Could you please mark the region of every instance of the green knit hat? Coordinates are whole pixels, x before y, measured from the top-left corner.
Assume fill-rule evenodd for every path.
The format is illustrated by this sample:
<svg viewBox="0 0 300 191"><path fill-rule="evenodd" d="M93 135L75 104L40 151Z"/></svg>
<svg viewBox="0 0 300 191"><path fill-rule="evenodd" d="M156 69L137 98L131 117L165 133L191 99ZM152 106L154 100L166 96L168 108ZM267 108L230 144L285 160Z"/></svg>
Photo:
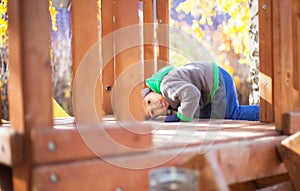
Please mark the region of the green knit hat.
<svg viewBox="0 0 300 191"><path fill-rule="evenodd" d="M166 75L172 70L175 68L172 66L166 66L162 68L158 71L158 72L152 75L151 78L146 79L146 85L153 91L157 93L161 94L160 86L161 84L162 78Z"/></svg>

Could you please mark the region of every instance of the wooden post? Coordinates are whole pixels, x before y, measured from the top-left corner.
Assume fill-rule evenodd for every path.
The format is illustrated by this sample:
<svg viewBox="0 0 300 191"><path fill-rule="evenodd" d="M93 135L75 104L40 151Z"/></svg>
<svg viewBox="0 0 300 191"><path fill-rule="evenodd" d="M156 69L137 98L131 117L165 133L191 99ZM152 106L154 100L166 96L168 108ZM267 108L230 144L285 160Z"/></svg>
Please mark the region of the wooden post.
<svg viewBox="0 0 300 191"><path fill-rule="evenodd" d="M169 1L156 0L157 18L157 22L158 26L157 31L157 39L159 46L158 45L159 50L158 55L157 61L158 59L157 70L158 70L164 66L168 65L169 63L169 28L168 30L169 24Z"/></svg>
<svg viewBox="0 0 300 191"><path fill-rule="evenodd" d="M293 36L295 35L293 27L293 11L293 0L282 1L280 0L272 1L273 5L273 37L274 45L273 43L274 64L273 62L274 75L273 82L274 86L273 90L274 96L274 108L276 129L282 131L282 114L294 110L294 96L293 87L294 83L293 64L294 57L293 56Z"/></svg>
<svg viewBox="0 0 300 191"><path fill-rule="evenodd" d="M112 0L104 0L106 1L101 1L101 17L102 47L102 54L105 55L112 56L112 58L106 63L101 63L103 64L102 69L102 81L103 85L102 89L103 95L103 109L106 114L113 114L111 100L111 94L114 83L114 62L113 37L114 25L113 20L114 14L113 16L114 1Z"/></svg>
<svg viewBox="0 0 300 191"><path fill-rule="evenodd" d="M143 120L142 104L141 95L141 90L143 86L143 81L141 69L141 53L140 49L141 39L141 30L139 26L138 7L139 9L139 0L124 0L120 1L115 1L114 16L115 14L115 39L116 69L115 67L116 78L113 95L114 112L117 119L121 121L136 120Z"/></svg>
<svg viewBox="0 0 300 191"><path fill-rule="evenodd" d="M196 155L192 157L178 165L177 166L193 170L196 170L200 172L199 185L199 190L204 191L212 190L219 191L229 191L229 189L226 181L222 173L222 171L215 156L214 157L214 153L209 153L209 152L204 155Z"/></svg>
<svg viewBox="0 0 300 191"><path fill-rule="evenodd" d="M297 81L296 86L297 92L297 96L296 98L298 99L297 106L297 111L299 111L300 109L300 81L299 83L300 77L300 56L298 55L300 50L300 19L298 15L296 16L294 15L295 22L296 28L296 32L297 38L295 41L294 45L296 46L294 54L297 56L295 61L295 65L297 66L294 70L296 73L294 80L294 82ZM295 14L298 14L300 10L300 2L298 1L293 1L297 4L293 6L296 10L295 9Z"/></svg>
<svg viewBox="0 0 300 191"><path fill-rule="evenodd" d="M23 191L31 191L31 159L30 136L30 130L37 128L52 128L52 104L51 99L52 95L51 80L51 72L49 50L49 40L50 26L49 5L48 1L42 1L30 0L26 1L18 0L8 2L9 36L9 70L10 74L8 78L9 90L8 98L10 109L10 120L13 128L17 132L25 135L25 162L19 165L13 167L13 184L14 190Z"/></svg>
<svg viewBox="0 0 300 191"><path fill-rule="evenodd" d="M92 104L94 105L97 112L97 115L100 119L102 116L102 97L101 84L99 79L100 75L100 68L99 53L100 49L97 45L99 37L98 24L98 11L97 0L89 0L85 1L77 0L73 0L71 8L72 19L72 38L73 60L73 79L78 79L75 86L81 88L72 95L75 97L76 103L72 106L79 107L78 110L84 110L85 105ZM93 103L80 103L80 107L78 102L83 102L86 97L87 100L87 97L92 98ZM86 90L92 85L96 93L90 96L90 91ZM98 75L99 73L98 79L95 80L93 75ZM86 115L88 119L91 114L87 113ZM99 50L90 50L91 48L95 49L99 48ZM78 72L79 68L81 70L79 74ZM82 75L77 78L76 75ZM90 55L94 53L96 55Z"/></svg>
<svg viewBox="0 0 300 191"><path fill-rule="evenodd" d="M273 84L273 44L272 13L272 2L274 1L268 0L259 0L259 44L260 76L260 121L267 122L274 122L273 94L272 90Z"/></svg>
<svg viewBox="0 0 300 191"><path fill-rule="evenodd" d="M296 133L300 131L300 112L286 112L288 113L284 113L282 117L282 125L283 129L282 130L285 135L290 135Z"/></svg>
<svg viewBox="0 0 300 191"><path fill-rule="evenodd" d="M151 77L155 70L154 66L155 64L154 53L154 15L153 0L144 0L143 3L143 13L144 31L144 43L151 42L153 42L152 44L144 44L144 79Z"/></svg>

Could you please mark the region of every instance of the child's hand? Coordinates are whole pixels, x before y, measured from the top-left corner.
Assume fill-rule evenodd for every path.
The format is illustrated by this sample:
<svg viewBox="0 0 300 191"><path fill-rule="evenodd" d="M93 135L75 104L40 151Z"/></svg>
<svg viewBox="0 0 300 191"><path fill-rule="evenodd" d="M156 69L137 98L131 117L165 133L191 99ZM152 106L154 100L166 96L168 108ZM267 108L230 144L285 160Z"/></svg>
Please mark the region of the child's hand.
<svg viewBox="0 0 300 191"><path fill-rule="evenodd" d="M176 114L172 115L168 115L165 119L165 122L180 122L180 120L177 116Z"/></svg>

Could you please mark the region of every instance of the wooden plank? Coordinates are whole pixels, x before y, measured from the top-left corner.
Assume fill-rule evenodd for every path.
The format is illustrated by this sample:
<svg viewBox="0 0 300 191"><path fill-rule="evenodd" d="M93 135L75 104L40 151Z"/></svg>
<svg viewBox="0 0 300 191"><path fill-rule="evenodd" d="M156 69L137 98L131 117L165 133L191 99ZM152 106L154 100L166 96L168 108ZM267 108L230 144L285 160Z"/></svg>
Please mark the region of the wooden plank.
<svg viewBox="0 0 300 191"><path fill-rule="evenodd" d="M273 28L274 36L273 34L274 45L273 50L274 58L274 62L273 66L274 70L274 83L273 81L274 89L274 103L275 121L277 130L282 130L282 114L286 112L293 111L294 107L294 103L293 102L294 98L293 91L293 77L294 79L293 70L293 35L295 35L293 32L292 20L293 20L292 6L293 6L292 0L284 1L286 2L275 0L277 1L273 1Z"/></svg>
<svg viewBox="0 0 300 191"><path fill-rule="evenodd" d="M156 8L157 28L157 38L158 48L157 69L158 70L164 66L169 65L169 1L156 1Z"/></svg>
<svg viewBox="0 0 300 191"><path fill-rule="evenodd" d="M228 143L224 146L220 144L220 147L216 148L215 153L221 168L228 184L232 184L236 182L243 182L264 177L272 176L285 173L286 171L277 154L276 150L276 146L279 142L285 138L285 136L276 136L278 137L260 138L248 141L232 142Z"/></svg>
<svg viewBox="0 0 300 191"><path fill-rule="evenodd" d="M124 121L136 120L141 121L144 119L142 106L141 91L143 84L143 78L141 70L141 53L140 49L141 39L141 29L138 24L139 24L138 10L139 8L139 0L123 0L121 1L116 1L115 4L114 13L116 21L115 30L116 28L115 39L116 69L115 67L116 78L113 95L113 109L116 116L117 120Z"/></svg>
<svg viewBox="0 0 300 191"><path fill-rule="evenodd" d="M300 85L299 81L300 71L300 65L299 67L300 61L300 56L298 55L300 50L300 45L299 47L300 41L300 21L299 17L294 15L294 17L292 17L296 20L295 23L295 27L297 39L295 41L294 46L296 46L294 49L294 56L296 56L296 58L294 64L294 73L295 71L294 81L295 87L297 91L297 96L296 98L298 102L296 102L297 106L296 110L299 111L300 103ZM293 6L296 10L294 12L295 14L299 13L300 9L300 5L299 1L295 1L293 2L297 4Z"/></svg>
<svg viewBox="0 0 300 191"><path fill-rule="evenodd" d="M34 170L34 187L38 190L50 191L51 190L70 190L74 191L81 190L114 190L118 188L125 190L148 190L148 170L165 166L172 166L181 164L186 161L199 154L200 147L198 146L173 149L162 149L158 148L150 152L131 154L133 155L121 155L108 158L104 161L97 159L56 164L41 166L37 166ZM285 136L280 137L266 138L244 141L238 141L229 143L215 144L208 151L205 155L210 154L219 166L227 184L232 184L251 180L263 177L267 177L276 175L286 173L286 170L278 158L275 147ZM51 174L56 176L58 181L54 182L49 181Z"/></svg>
<svg viewBox="0 0 300 191"><path fill-rule="evenodd" d="M54 129L40 130L34 130L31 135L33 155L32 158L34 164L41 164L58 162L100 157L105 156L137 152L141 152L145 149L150 149L152 146L152 140L151 129L148 125L138 124L128 124L126 126L118 124L107 124L103 126L96 125L94 126L77 127L77 129L71 128Z"/></svg>
<svg viewBox="0 0 300 191"><path fill-rule="evenodd" d="M146 42L151 43L152 41L152 44L144 44L144 79L151 77L154 72L155 66L154 68L155 63L154 52L154 7L153 0L144 0L143 3L143 15L144 31L143 29L144 35L144 43Z"/></svg>
<svg viewBox="0 0 300 191"><path fill-rule="evenodd" d="M229 191L228 185L223 175L218 162L214 155L213 154L208 152L204 155L200 154L192 157L186 161L184 161L181 163L176 166L178 166L182 168L187 168L193 170L198 170L200 174L201 173L199 181L199 190L204 191L214 190L217 191Z"/></svg>
<svg viewBox="0 0 300 191"><path fill-rule="evenodd" d="M283 182L289 181L289 177L287 173L283 173L285 174L281 174L269 177L259 178L261 179L256 179L249 181L230 185L230 190L233 191L239 191L241 190L246 191L248 190L251 191L266 188L271 189L269 188L273 188L274 185L277 185Z"/></svg>
<svg viewBox="0 0 300 191"><path fill-rule="evenodd" d="M293 45L292 43L293 49L293 74L294 76L293 81L293 85L294 101L293 99L294 105L294 110L292 111L300 111L300 96L299 98L300 85L299 81L300 77L299 78L300 72L300 66L299 68L300 60L298 54L300 50L299 44L300 40L300 20L298 16L300 9L300 5L299 1L295 0L293 0L292 3L292 22L293 30L292 28L293 33L293 37L292 35L293 41Z"/></svg>
<svg viewBox="0 0 300 191"><path fill-rule="evenodd" d="M94 106L93 110L97 111L97 115L100 119L102 116L102 84L99 78L100 76L100 67L99 52L100 48L98 42L99 38L98 23L98 11L97 0L90 0L86 1L74 0L71 7L72 21L72 37L73 69L74 89L76 89L73 95L74 99L76 99L75 107L76 111L83 110L87 110L85 106L89 107L90 105ZM81 113L82 120L88 121L91 114L88 111L85 115ZM89 100L92 96L91 102L86 103L85 101Z"/></svg>
<svg viewBox="0 0 300 191"><path fill-rule="evenodd" d="M50 127L52 126L52 106L51 99L52 95L51 80L51 72L49 52L49 19L48 2L36 2L33 0L25 3L22 1L15 1L8 5L9 23L9 46L11 50L9 54L9 68L10 74L8 78L9 86L9 93L8 97L10 109L10 121L13 127L19 132L25 132L25 128Z"/></svg>
<svg viewBox="0 0 300 191"><path fill-rule="evenodd" d="M0 190L3 191L11 191L13 190L12 185L12 170L11 168L6 166L0 165Z"/></svg>
<svg viewBox="0 0 300 191"><path fill-rule="evenodd" d="M15 190L22 191L27 191L31 190L31 154L29 138L29 133L30 129L41 128L52 128L52 102L51 73L49 43L50 24L49 5L49 1L37 1L33 0L25 1L17 0L12 1L8 4L9 34L9 49L14 51L9 51L9 60L8 93L10 122L17 133L24 133L24 153L26 153L24 160L25 162L20 165L13 167L13 186Z"/></svg>
<svg viewBox="0 0 300 191"><path fill-rule="evenodd" d="M23 137L21 134L17 134L12 128L1 127L0 130L0 163L10 166L14 166L20 164L24 159L24 142Z"/></svg>
<svg viewBox="0 0 300 191"><path fill-rule="evenodd" d="M101 1L101 23L102 45L102 52L103 56L108 57L110 58L104 59L103 60L102 72L103 94L103 109L106 114L113 114L112 106L111 101L111 94L114 83L114 53L113 46L114 48L113 42L114 22L113 8L114 10L113 1L114 0L107 0L105 1Z"/></svg>
<svg viewBox="0 0 300 191"><path fill-rule="evenodd" d="M36 190L50 191L57 190L71 191L90 190L119 190L117 189L135 191L148 190L148 177L147 170L129 169L117 167L99 159L93 159L95 160L73 162L73 163L58 164L49 166L39 167L35 168L34 173L34 186ZM55 180L58 180L52 182L50 177Z"/></svg>
<svg viewBox="0 0 300 191"><path fill-rule="evenodd" d="M273 79L273 41L272 37L273 33L272 24L272 0L259 0L259 31L259 58L260 66L259 64L260 74L260 121L266 122L270 122L274 121L273 95L272 89Z"/></svg>
<svg viewBox="0 0 300 191"><path fill-rule="evenodd" d="M300 141L300 132L298 132L282 141L280 145L278 146L278 150L283 161L287 169L292 183L295 189L296 190L300 190L300 181L299 183L300 175L300 147L299 149Z"/></svg>
<svg viewBox="0 0 300 191"><path fill-rule="evenodd" d="M284 113L282 117L282 129L284 134L286 135L290 135L295 133L299 131L300 131L300 112L286 112L288 113Z"/></svg>
<svg viewBox="0 0 300 191"><path fill-rule="evenodd" d="M171 124L165 123L152 123L154 129L156 129L153 133L153 143L155 146L160 145L164 145L165 148L169 147L172 148L177 147L198 145L214 143L219 143L232 142L242 140L251 140L256 138L265 137L269 137L278 136L281 134L273 129L275 129L274 124L263 124L257 123L256 125L252 125L245 123L238 124L234 124L233 121L224 121L224 124L218 124L221 126L210 129L214 127L209 122L201 123L202 122L190 124L175 123Z"/></svg>
<svg viewBox="0 0 300 191"><path fill-rule="evenodd" d="M284 191L282 190L287 191L294 191L294 189L290 181L286 181L286 182L279 183L275 185L260 189L256 190L257 191Z"/></svg>

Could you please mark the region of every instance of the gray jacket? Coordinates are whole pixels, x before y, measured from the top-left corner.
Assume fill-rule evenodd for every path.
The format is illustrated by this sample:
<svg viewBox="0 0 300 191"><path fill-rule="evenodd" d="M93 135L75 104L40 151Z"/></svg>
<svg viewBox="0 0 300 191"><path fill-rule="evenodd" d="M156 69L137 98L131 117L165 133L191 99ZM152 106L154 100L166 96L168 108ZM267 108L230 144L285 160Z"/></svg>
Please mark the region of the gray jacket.
<svg viewBox="0 0 300 191"><path fill-rule="evenodd" d="M167 74L157 75L160 79L160 92L165 98L167 100L171 107L177 110L177 115L181 120L186 121L190 121L196 113L198 107L202 108L209 104L212 104L212 110L219 105L224 103L225 94L225 90L221 75L218 68L215 63L207 62L203 62L199 63L191 63L175 69L170 70ZM221 110L212 115L221 115L225 114L224 109ZM153 88L147 84L153 91Z"/></svg>

